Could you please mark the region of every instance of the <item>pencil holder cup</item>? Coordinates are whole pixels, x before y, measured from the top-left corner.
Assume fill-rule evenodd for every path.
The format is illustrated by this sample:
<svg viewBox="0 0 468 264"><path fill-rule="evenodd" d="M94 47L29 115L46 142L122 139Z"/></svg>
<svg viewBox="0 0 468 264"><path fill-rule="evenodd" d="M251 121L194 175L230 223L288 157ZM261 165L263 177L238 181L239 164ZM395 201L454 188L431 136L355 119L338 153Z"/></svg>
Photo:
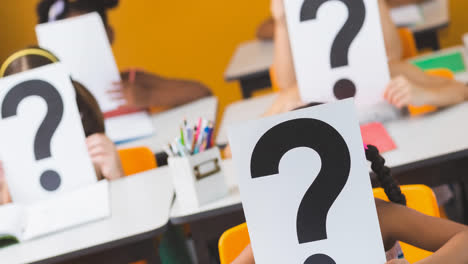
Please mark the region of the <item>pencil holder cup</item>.
<svg viewBox="0 0 468 264"><path fill-rule="evenodd" d="M172 175L173 183L175 188L177 199L183 206L194 208L199 207L209 202L222 198L228 194L228 188L226 184L222 167L220 152L217 146L192 156L180 157L169 157L168 164Z"/></svg>

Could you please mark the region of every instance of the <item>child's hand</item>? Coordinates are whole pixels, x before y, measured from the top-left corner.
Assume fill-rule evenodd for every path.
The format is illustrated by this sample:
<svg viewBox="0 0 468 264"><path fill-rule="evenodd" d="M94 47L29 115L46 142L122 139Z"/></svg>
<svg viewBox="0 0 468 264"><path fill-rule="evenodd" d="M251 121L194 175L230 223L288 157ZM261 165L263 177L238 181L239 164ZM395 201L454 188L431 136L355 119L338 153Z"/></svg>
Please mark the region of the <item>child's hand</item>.
<svg viewBox="0 0 468 264"><path fill-rule="evenodd" d="M283 0L271 0L271 12L273 17L275 21L281 21L285 19L285 15L284 2Z"/></svg>
<svg viewBox="0 0 468 264"><path fill-rule="evenodd" d="M121 102L123 107L140 108L147 108L151 106L151 80L149 80L151 76L143 72L126 72L122 73L122 81L120 82L113 83L113 89L109 91L109 93L113 99Z"/></svg>
<svg viewBox="0 0 468 264"><path fill-rule="evenodd" d="M116 148L114 144L106 135L102 134L93 134L86 139L86 142L91 159L93 163L96 167L101 175L108 180L112 180L120 178L124 176L122 167L118 153Z"/></svg>
<svg viewBox="0 0 468 264"><path fill-rule="evenodd" d="M8 187L6 181L4 170L2 163L0 161L0 205L1 205L12 202L9 194Z"/></svg>
<svg viewBox="0 0 468 264"><path fill-rule="evenodd" d="M419 87L411 82L406 78L402 76L398 76L390 81L389 85L388 85L384 94L384 98L390 103L400 108L410 105L421 106L428 103L430 101L429 96L430 98L429 92L424 89Z"/></svg>
<svg viewBox="0 0 468 264"><path fill-rule="evenodd" d="M396 260L392 260L386 263L387 264L411 264L406 260L402 259L398 259Z"/></svg>

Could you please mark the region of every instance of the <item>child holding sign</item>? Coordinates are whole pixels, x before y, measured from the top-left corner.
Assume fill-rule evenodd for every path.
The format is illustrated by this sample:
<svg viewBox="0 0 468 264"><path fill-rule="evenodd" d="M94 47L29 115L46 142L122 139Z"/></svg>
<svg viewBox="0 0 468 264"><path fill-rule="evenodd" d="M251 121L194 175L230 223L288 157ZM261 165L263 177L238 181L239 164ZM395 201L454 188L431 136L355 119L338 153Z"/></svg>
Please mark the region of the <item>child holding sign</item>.
<svg viewBox="0 0 468 264"><path fill-rule="evenodd" d="M77 82L72 81L75 89L77 102L86 138L86 142L90 156L96 170L98 178L112 180L123 177L123 171L117 151L115 146L112 142L105 134L104 121L102 113L95 99L89 91L83 86ZM18 52L9 57L0 69L0 77L4 77L57 62L59 61L54 55L44 49L36 48L30 48ZM8 192L7 184L5 178L4 171L0 162L0 204L11 202Z"/></svg>
<svg viewBox="0 0 468 264"><path fill-rule="evenodd" d="M390 72L392 79L387 86L383 97L390 103L400 108L410 105L420 106L423 105L432 105L438 107L448 106L462 102L468 98L468 89L463 83L436 76L431 76L409 63L402 61L402 54L401 43L398 31L390 16L389 3L394 4L399 1L393 1L379 0L380 13L386 49ZM297 83L286 22L283 0L272 0L272 12L274 20L275 54L274 59L274 72L278 85L281 90L285 90L292 89L297 90ZM299 96L297 91L291 91L290 94L298 94L292 98L298 100Z"/></svg>
<svg viewBox="0 0 468 264"><path fill-rule="evenodd" d="M387 264L408 264L403 255L398 240L435 253L429 257L418 262L418 264L433 263L445 263L460 264L468 262L468 254L465 249L465 245L468 241L468 228L460 224L439 218L430 217L405 207L406 203L406 199L399 187L390 174L390 169L384 166L384 160L379 154L378 150L374 146L369 146L366 150L366 158L372 162L372 167L383 187L391 203L376 199L375 201L379 218L383 242L387 253ZM255 263L251 246L250 244L232 264L251 264Z"/></svg>
<svg viewBox="0 0 468 264"><path fill-rule="evenodd" d="M122 73L122 83L116 83L114 89L110 92L117 101L125 100L127 106L144 108L153 106L169 108L184 104L209 95L211 94L210 90L201 83L194 81L189 81L165 78L149 72L132 70L132 71ZM110 43L112 44L114 40L114 31L108 21L107 11L115 7L119 4L119 0L42 0L38 5L37 10L40 24L82 15L94 12L98 12L104 23ZM110 89L113 84L109 84Z"/></svg>

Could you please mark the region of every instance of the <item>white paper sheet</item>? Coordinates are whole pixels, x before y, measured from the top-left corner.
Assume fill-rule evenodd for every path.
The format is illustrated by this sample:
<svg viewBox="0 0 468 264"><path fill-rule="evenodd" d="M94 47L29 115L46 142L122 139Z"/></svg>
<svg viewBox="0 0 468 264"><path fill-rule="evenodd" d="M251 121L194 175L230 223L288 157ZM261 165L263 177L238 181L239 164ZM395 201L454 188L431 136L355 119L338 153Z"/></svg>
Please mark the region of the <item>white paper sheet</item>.
<svg viewBox="0 0 468 264"><path fill-rule="evenodd" d="M112 100L108 93L109 90L113 88L112 84L121 80L120 76L104 26L101 17L96 13L91 13L86 15L44 24L40 24L35 28L40 46L53 52L68 68L73 79L83 84L96 98L103 112L108 112L117 109L120 102ZM145 111L137 114L133 114L112 118L106 121L106 131L109 137L115 142L125 141L148 136L154 132L149 116Z"/></svg>
<svg viewBox="0 0 468 264"><path fill-rule="evenodd" d="M44 24L40 24L36 26L36 30L38 41L40 46L53 52L65 65L69 70L73 79L81 83L90 90L97 100L103 112L107 112L118 108L118 103L112 100L107 92L108 90L112 89L112 83L121 81L120 76L102 20L97 13L92 13L81 16Z"/></svg>
<svg viewBox="0 0 468 264"><path fill-rule="evenodd" d="M113 141L117 143L121 143L130 140L138 139L144 137L150 136L154 133L154 129L150 118L147 112L139 112L138 113L128 114L120 116L109 118L105 120L106 132L107 136Z"/></svg>
<svg viewBox="0 0 468 264"><path fill-rule="evenodd" d="M36 203L27 208L26 213L28 221L24 229L23 240L28 240L90 222L108 217L111 213L110 204L109 183L106 179L97 183L73 192L48 200Z"/></svg>
<svg viewBox="0 0 468 264"><path fill-rule="evenodd" d="M81 120L77 105L75 92L69 77L69 73L64 70L63 65L57 63L0 79L0 102L2 109L0 117L4 116L4 109L8 99L12 101L13 97L5 98L10 91L26 91L20 87L26 87L25 82L32 82L28 87L33 91L42 90L46 87L50 87L57 92L63 103L63 115L50 141L50 151L51 157L36 160L34 143L38 129L43 122L49 109L53 116L60 113L56 98L51 99L51 109L47 105L46 100L36 95L27 96L18 104L16 114L7 118L0 118L0 157L4 166L6 177L13 202L18 203L28 204L57 195L82 188L97 182L95 171L89 156L85 141L85 137ZM41 183L42 173L48 170L57 171L60 180L58 189L47 191ZM47 149L47 144L42 140L37 141L45 144L36 149L42 150ZM45 95L53 94L49 91Z"/></svg>
<svg viewBox="0 0 468 264"><path fill-rule="evenodd" d="M385 254L362 140L353 101L345 100L333 104L323 105L233 126L229 130L229 138L240 189L243 206L248 226L256 263L264 264L303 263L310 256L317 254L326 254L338 264L377 263L386 263ZM337 191L331 191L338 186L344 186L326 215L318 225L307 219L298 227L300 204L304 201L307 191L311 188L308 206L303 207L303 212L314 220L322 207L327 207L326 201ZM314 241L302 240L310 229L316 234L326 230L326 236ZM308 263L331 263L317 261Z"/></svg>

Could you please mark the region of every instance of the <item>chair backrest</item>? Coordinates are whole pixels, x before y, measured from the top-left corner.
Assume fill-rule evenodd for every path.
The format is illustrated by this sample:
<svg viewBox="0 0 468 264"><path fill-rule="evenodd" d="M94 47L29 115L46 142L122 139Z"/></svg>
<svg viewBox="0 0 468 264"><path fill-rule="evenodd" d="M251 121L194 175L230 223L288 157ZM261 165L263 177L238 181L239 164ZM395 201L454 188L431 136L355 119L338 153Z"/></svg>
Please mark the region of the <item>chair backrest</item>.
<svg viewBox="0 0 468 264"><path fill-rule="evenodd" d="M239 225L228 230L224 232L219 241L219 252L221 264L228 264L233 262L242 252L250 243L250 238L248 232L247 224L246 223Z"/></svg>
<svg viewBox="0 0 468 264"><path fill-rule="evenodd" d="M247 226L245 223L227 230L222 236L219 241L219 251L221 264L228 264L233 262L248 245L250 242ZM407 206L415 210L430 216L439 217L439 208L434 194L429 187L422 185L410 185L406 186L402 186L401 188L407 199ZM402 243L402 248L406 258L411 263L413 263L429 256L431 253L406 244ZM373 189L375 197L384 200L388 200L382 188Z"/></svg>
<svg viewBox="0 0 468 264"><path fill-rule="evenodd" d="M146 147L138 147L132 148L122 149L118 150L119 155L125 175L127 176L142 172L156 168L157 168L157 163L154 155L150 149Z"/></svg>
<svg viewBox="0 0 468 264"><path fill-rule="evenodd" d="M408 59L412 57L414 57L418 55L418 51L415 39L413 34L411 30L407 28L399 28L398 32L399 34L402 50L402 58L403 60Z"/></svg>
<svg viewBox="0 0 468 264"><path fill-rule="evenodd" d="M407 186L402 186L402 193L406 196L407 200L407 206L417 211L430 216L436 217L440 217L439 209L436 198L433 192L429 187L422 185L409 185ZM402 248L405 256L407 260L411 263L413 263L423 259L431 255L432 253L415 247L407 244L401 243ZM381 199L388 201L387 197L382 189L378 188L379 189L374 189L374 197Z"/></svg>
<svg viewBox="0 0 468 264"><path fill-rule="evenodd" d="M272 88L273 91L275 92L279 92L280 90L280 89L277 83L277 80L274 66L271 66L269 71L270 77Z"/></svg>

